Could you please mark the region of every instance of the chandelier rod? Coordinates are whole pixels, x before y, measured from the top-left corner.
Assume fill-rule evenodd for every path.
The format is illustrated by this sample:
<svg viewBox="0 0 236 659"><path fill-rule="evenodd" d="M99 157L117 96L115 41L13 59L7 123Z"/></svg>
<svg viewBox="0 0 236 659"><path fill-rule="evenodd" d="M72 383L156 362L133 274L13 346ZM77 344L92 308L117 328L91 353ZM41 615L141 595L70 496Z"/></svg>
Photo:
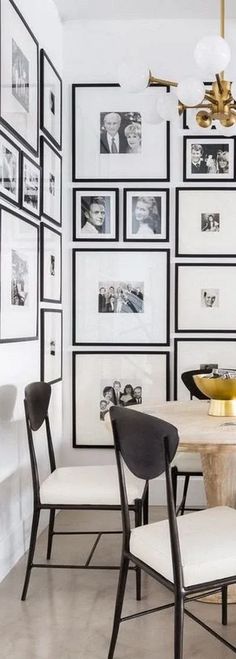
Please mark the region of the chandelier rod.
<svg viewBox="0 0 236 659"><path fill-rule="evenodd" d="M225 36L225 0L220 0L220 35L223 39ZM222 80L224 80L224 70L223 72L222 70L220 75ZM217 79L218 85L219 87L219 82Z"/></svg>

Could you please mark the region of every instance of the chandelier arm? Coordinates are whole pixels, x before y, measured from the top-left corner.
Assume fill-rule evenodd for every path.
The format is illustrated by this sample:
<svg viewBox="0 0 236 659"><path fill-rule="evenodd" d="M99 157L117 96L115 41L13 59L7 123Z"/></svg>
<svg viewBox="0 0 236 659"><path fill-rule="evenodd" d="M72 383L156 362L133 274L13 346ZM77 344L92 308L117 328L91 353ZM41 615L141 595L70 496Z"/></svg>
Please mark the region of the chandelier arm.
<svg viewBox="0 0 236 659"><path fill-rule="evenodd" d="M149 75L149 80L148 84L151 85L157 85L170 86L177 87L178 85L178 83L173 81L166 80L158 78L157 78L151 74L151 71Z"/></svg>
<svg viewBox="0 0 236 659"><path fill-rule="evenodd" d="M182 104L185 110L186 109L200 109L198 108L207 109L211 109L212 111L212 103L204 103L204 102L199 104L192 106L194 105L190 105Z"/></svg>
<svg viewBox="0 0 236 659"><path fill-rule="evenodd" d="M209 93L206 93L204 99L207 100L208 100L213 104L217 105L218 103L218 101L213 97L215 96L211 96L207 94Z"/></svg>
<svg viewBox="0 0 236 659"><path fill-rule="evenodd" d="M219 91L222 96L223 91L221 83L221 76L218 74L216 74L216 79Z"/></svg>

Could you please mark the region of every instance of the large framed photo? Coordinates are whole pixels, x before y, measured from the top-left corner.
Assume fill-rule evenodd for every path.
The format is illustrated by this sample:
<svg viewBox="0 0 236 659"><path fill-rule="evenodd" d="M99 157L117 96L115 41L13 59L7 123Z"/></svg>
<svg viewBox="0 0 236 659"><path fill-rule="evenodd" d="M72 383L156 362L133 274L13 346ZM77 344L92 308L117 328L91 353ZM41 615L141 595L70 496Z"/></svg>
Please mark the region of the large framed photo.
<svg viewBox="0 0 236 659"><path fill-rule="evenodd" d="M169 240L169 189L163 189L150 188L142 189L138 188L134 189L125 188L124 191L124 241L147 241L164 242Z"/></svg>
<svg viewBox="0 0 236 659"><path fill-rule="evenodd" d="M40 105L41 103L40 122L41 128L48 137L59 150L62 146L62 80L45 51L41 48L40 57Z"/></svg>
<svg viewBox="0 0 236 659"><path fill-rule="evenodd" d="M22 153L21 175L22 181L21 208L39 219L40 211L40 186L41 170L40 166L36 163L24 153Z"/></svg>
<svg viewBox="0 0 236 659"><path fill-rule="evenodd" d="M183 149L183 181L207 181L211 182L216 181L229 182L235 180L235 137L209 136L205 136L200 135L196 136L184 136Z"/></svg>
<svg viewBox="0 0 236 659"><path fill-rule="evenodd" d="M10 202L16 205L19 205L20 197L20 149L0 130L0 196Z"/></svg>
<svg viewBox="0 0 236 659"><path fill-rule="evenodd" d="M73 241L103 241L107 240L112 241L118 241L119 225L119 188L106 188L104 189L91 188L87 189L73 188Z"/></svg>
<svg viewBox="0 0 236 659"><path fill-rule="evenodd" d="M62 160L61 156L49 142L45 138L41 137L40 144L40 160L42 169L41 186L41 214L52 222L60 226L62 218Z"/></svg>
<svg viewBox="0 0 236 659"><path fill-rule="evenodd" d="M163 402L169 398L169 354L165 352L120 352L73 352L73 447L90 448L114 447L112 435L106 422L107 415L112 405L129 406L138 410L139 405L144 404L151 407L158 402Z"/></svg>
<svg viewBox="0 0 236 659"><path fill-rule="evenodd" d="M236 339L230 338L214 338L210 339L204 338L196 338L194 339L185 338L181 339L175 339L174 352L174 399L189 400L189 393L181 379L181 374L185 371L196 369L212 368L236 368L236 355L235 351Z"/></svg>
<svg viewBox="0 0 236 659"><path fill-rule="evenodd" d="M41 309L41 380L48 383L52 384L61 380L62 380L62 311L53 309Z"/></svg>
<svg viewBox="0 0 236 659"><path fill-rule="evenodd" d="M38 339L38 249L39 245L38 234L38 227L29 220L7 208L0 206L0 217L1 231L0 254L1 307L0 322L0 342L8 342Z"/></svg>
<svg viewBox="0 0 236 659"><path fill-rule="evenodd" d="M231 333L236 332L236 299L232 294L232 282L234 282L236 274L236 264L218 264L187 263L176 265L176 284L177 288L176 301L176 331L181 332L209 332L214 333L218 332Z"/></svg>
<svg viewBox="0 0 236 659"><path fill-rule="evenodd" d="M42 222L40 227L41 233L41 300L47 302L61 302L61 297L62 275L61 271L62 267L62 236L57 230L50 228Z"/></svg>
<svg viewBox="0 0 236 659"><path fill-rule="evenodd" d="M220 257L235 256L236 232L236 217L235 213L236 197L236 188L176 188L176 256L185 256Z"/></svg>
<svg viewBox="0 0 236 659"><path fill-rule="evenodd" d="M164 93L167 88L159 87L150 87L144 92L133 95L121 89L118 84L73 84L72 89L72 167L73 181L95 181L99 180L120 181L169 181L169 126L166 122L156 125L145 122L145 111L156 103L159 95Z"/></svg>
<svg viewBox="0 0 236 659"><path fill-rule="evenodd" d="M3 0L1 4L1 55L0 59L1 81L1 89L0 112L1 122L29 149L37 156L38 153L39 115L38 111L39 69L39 55L38 42L18 9L12 0Z"/></svg>
<svg viewBox="0 0 236 659"><path fill-rule="evenodd" d="M169 340L169 250L156 250L134 249L130 250L118 249L111 250L93 249L76 249L73 253L73 345L155 345L167 345Z"/></svg>

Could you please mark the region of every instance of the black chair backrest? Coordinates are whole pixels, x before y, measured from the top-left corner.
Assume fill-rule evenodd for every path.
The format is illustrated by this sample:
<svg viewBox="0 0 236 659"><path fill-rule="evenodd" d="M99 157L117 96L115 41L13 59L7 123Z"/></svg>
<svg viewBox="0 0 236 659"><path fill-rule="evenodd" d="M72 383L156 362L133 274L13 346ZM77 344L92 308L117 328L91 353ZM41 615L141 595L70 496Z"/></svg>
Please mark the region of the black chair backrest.
<svg viewBox="0 0 236 659"><path fill-rule="evenodd" d="M47 445L51 472L55 470L56 466L49 421L48 414L48 410L51 394L51 386L44 382L33 382L25 387L25 396L24 403L29 449L33 483L34 495L37 502L39 502L39 488L40 490L39 477L36 456L33 439L33 432L38 431L45 422L46 427Z"/></svg>
<svg viewBox="0 0 236 659"><path fill-rule="evenodd" d="M202 374L206 374L211 372L211 369L198 369L194 370L186 371L181 374L181 378L184 384L189 391L190 393L190 398L196 397L197 398L201 400L208 400L208 397L201 392L198 388L194 381L193 376L193 375Z"/></svg>

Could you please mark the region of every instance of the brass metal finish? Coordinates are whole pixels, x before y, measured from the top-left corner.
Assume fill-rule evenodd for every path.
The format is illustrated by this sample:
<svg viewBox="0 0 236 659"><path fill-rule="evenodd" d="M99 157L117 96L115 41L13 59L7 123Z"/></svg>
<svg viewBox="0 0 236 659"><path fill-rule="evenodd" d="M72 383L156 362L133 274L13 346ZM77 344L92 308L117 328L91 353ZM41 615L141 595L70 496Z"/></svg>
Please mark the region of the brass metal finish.
<svg viewBox="0 0 236 659"><path fill-rule="evenodd" d="M232 400L218 400L212 399L210 403L208 414L212 416L222 416L229 417L236 416L236 399Z"/></svg>
<svg viewBox="0 0 236 659"><path fill-rule="evenodd" d="M208 414L214 416L236 416L236 379L227 379L220 377L210 377L203 374L193 376L195 383L201 392L208 396L211 400Z"/></svg>

